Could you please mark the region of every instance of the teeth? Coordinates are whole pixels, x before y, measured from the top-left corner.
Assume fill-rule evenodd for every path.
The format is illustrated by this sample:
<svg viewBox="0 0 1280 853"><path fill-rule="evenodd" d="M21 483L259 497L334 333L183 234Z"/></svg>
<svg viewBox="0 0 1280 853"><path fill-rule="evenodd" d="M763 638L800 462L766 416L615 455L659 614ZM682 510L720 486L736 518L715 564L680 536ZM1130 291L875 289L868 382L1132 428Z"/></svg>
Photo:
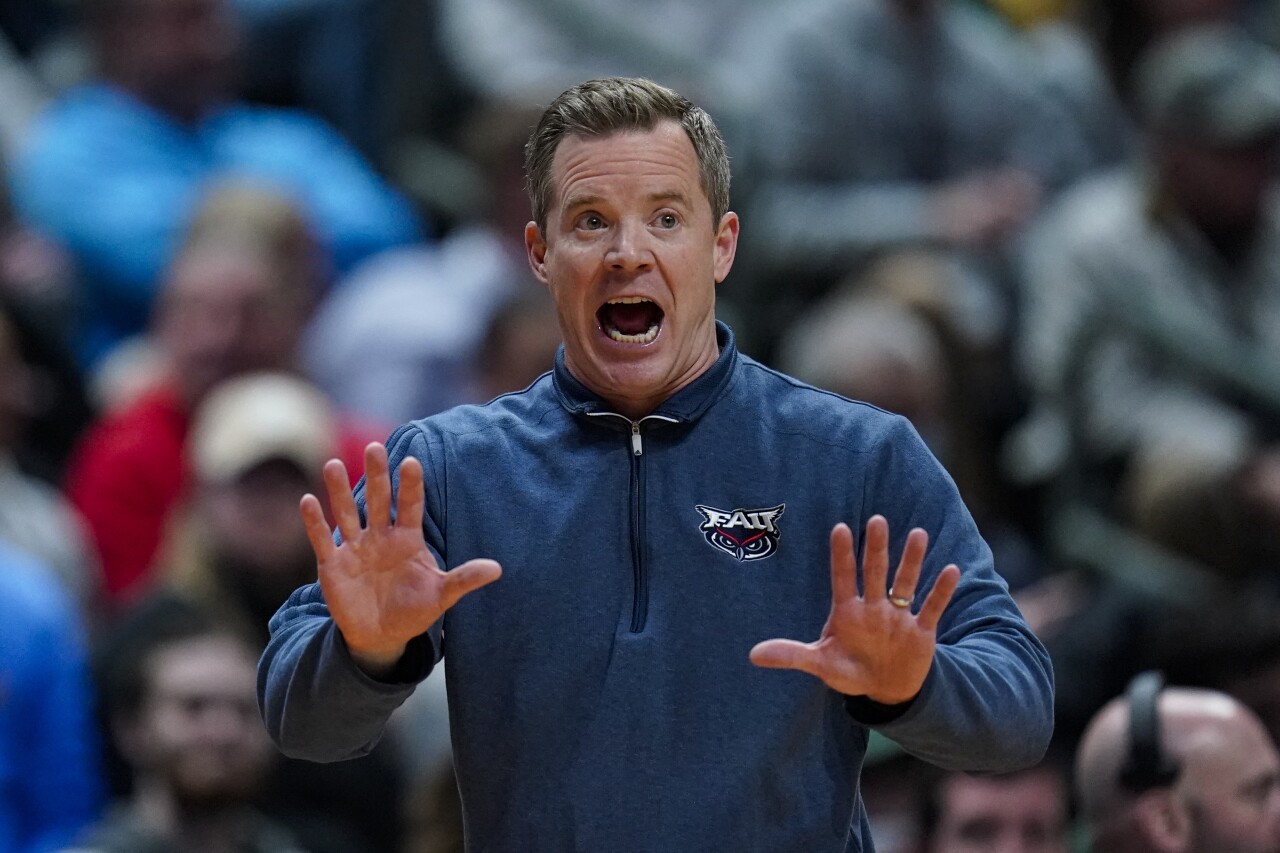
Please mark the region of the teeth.
<svg viewBox="0 0 1280 853"><path fill-rule="evenodd" d="M627 335L614 328L610 328L606 331L610 338L616 342L630 344L646 344L651 342L656 339L660 327L656 324L651 326L644 334L638 335Z"/></svg>
<svg viewBox="0 0 1280 853"><path fill-rule="evenodd" d="M626 297L618 297L607 300L607 304L637 304L652 301L645 298L637 296L630 296Z"/></svg>

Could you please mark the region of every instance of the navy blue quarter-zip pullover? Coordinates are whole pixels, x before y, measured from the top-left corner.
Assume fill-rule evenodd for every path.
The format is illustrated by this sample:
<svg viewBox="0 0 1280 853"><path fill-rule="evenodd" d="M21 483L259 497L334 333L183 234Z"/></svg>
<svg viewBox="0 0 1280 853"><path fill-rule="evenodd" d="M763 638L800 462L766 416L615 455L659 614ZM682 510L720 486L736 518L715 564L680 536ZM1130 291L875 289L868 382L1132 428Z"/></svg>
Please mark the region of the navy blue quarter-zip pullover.
<svg viewBox="0 0 1280 853"><path fill-rule="evenodd" d="M398 684L372 680L353 664L316 584L297 591L275 617L258 678L264 715L273 737L287 754L326 762L361 754L377 740L388 716L443 656L469 851L872 851L858 780L871 726L916 755L943 767L997 771L1034 763L1046 747L1052 727L1052 675L1048 656L1018 612L952 482L904 419L799 383L738 353L728 327L720 325L720 356L712 368L638 422L614 413L570 375L562 359L526 391L405 425L388 442L392 471L410 453L423 461L428 503L423 535L443 567L486 556L502 563L502 579L462 599L433 630L410 645ZM903 707L838 694L808 674L753 667L747 656L754 643L779 636L810 641L819 635L831 604L829 533L842 520L859 532L877 511L890 522L895 566L906 531L919 525L932 537L919 588L927 590L946 563L960 564L963 578L938 627L936 659L919 696Z"/></svg>

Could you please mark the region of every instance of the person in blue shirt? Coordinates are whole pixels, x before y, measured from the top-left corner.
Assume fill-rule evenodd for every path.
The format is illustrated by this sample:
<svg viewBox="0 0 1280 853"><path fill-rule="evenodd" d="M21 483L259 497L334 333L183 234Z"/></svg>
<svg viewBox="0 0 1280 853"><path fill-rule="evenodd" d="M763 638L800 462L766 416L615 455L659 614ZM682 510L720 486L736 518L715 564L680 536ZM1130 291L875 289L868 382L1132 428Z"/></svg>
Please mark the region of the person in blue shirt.
<svg viewBox="0 0 1280 853"><path fill-rule="evenodd" d="M83 12L100 71L99 77L60 96L36 122L13 167L11 181L15 206L22 219L63 243L78 260L84 282L83 322L76 348L85 363L90 365L121 339L144 328L162 270L172 256L208 182L225 175L255 181L290 195L307 215L333 267L341 273L379 250L421 239L421 226L411 205L380 178L348 142L323 122L305 112L254 106L235 99L237 29L227 0L86 0Z"/></svg>
<svg viewBox="0 0 1280 853"><path fill-rule="evenodd" d="M445 662L455 758L469 850L874 850L858 780L870 730L876 728L913 754L945 767L1002 771L1039 761L1052 731L1052 673L1047 655L1018 612L954 486L905 419L800 383L738 353L731 329L715 319L715 292L733 265L740 225L728 204L729 174L725 146L709 115L678 94L645 80L612 78L576 85L547 107L526 148L533 217L524 235L532 270L553 296L564 341L553 368L522 392L409 423L366 451L366 478L352 496L338 460L322 471L338 534L333 537L317 497L304 497L301 510L318 563L319 582L296 591L271 621L272 638L259 666L259 696L268 729L286 754L327 762L361 754L376 742L389 715L442 658Z"/></svg>
<svg viewBox="0 0 1280 853"><path fill-rule="evenodd" d="M62 848L99 815L105 786L100 764L99 742L92 716L93 699L89 679L83 626L70 596L47 566L0 540L0 850L16 853L46 853Z"/></svg>

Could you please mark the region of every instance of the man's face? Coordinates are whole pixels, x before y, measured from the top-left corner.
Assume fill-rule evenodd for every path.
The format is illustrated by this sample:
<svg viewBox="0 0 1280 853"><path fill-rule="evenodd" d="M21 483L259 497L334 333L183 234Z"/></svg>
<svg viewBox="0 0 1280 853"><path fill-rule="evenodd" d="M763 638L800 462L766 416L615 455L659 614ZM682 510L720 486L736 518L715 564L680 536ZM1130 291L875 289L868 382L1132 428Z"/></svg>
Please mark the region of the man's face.
<svg viewBox="0 0 1280 853"><path fill-rule="evenodd" d="M251 795L261 780L270 757L270 745L258 714L255 683L256 663L249 651L230 637L201 637L168 645L152 655L148 668L148 694L135 725L133 756L142 764L142 770L164 780L180 801L191 804L212 804L240 801Z"/></svg>
<svg viewBox="0 0 1280 853"><path fill-rule="evenodd" d="M165 284L157 330L185 399L195 403L217 383L232 376L255 370L286 369L292 362L302 321L300 309L292 305L270 263L248 251L239 255L232 248L215 247L178 259Z"/></svg>
<svg viewBox="0 0 1280 853"><path fill-rule="evenodd" d="M1048 769L1039 769L1009 777L977 777L955 774L944 781L940 793L940 817L929 853L1066 853L1067 794L1064 781Z"/></svg>
<svg viewBox="0 0 1280 853"><path fill-rule="evenodd" d="M713 224L710 203L700 182L698 161L690 139L676 122L666 122L649 131L623 132L603 137L567 136L558 146L552 164L552 197L544 235L533 222L526 226L526 244L535 276L550 288L563 334L568 366L573 375L629 417L640 417L709 368L718 355L714 323L715 286L729 273L736 248L739 219L731 212Z"/></svg>
<svg viewBox="0 0 1280 853"><path fill-rule="evenodd" d="M203 484L199 506L206 524L211 546L223 569L240 573L236 580L241 589L257 598L257 602L270 607L272 612L299 586L315 580L315 563L305 530L298 518L298 502L306 492L322 493L323 486L310 471L302 471L294 461L281 459L264 459L230 482Z"/></svg>
<svg viewBox="0 0 1280 853"><path fill-rule="evenodd" d="M1280 853L1280 757L1261 723L1251 716L1237 716L1220 727L1215 737L1193 747L1186 755L1176 791L1186 802L1190 813L1192 842L1188 853Z"/></svg>

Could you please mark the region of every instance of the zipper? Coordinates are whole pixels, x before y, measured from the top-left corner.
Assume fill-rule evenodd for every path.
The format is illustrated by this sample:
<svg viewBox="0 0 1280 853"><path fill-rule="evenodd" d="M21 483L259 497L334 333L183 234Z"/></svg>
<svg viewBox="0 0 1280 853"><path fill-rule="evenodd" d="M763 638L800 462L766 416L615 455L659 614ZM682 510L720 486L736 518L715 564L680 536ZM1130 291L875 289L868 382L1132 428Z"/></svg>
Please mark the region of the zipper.
<svg viewBox="0 0 1280 853"><path fill-rule="evenodd" d="M630 627L630 633L642 633L647 621L648 597L648 582L644 558L644 548L647 538L645 505L646 501L644 451L641 424L650 420L672 423L680 423L677 419L660 415L648 415L636 421L614 412L587 412L588 416L621 418L629 425L630 459L630 539L633 574L633 603Z"/></svg>

